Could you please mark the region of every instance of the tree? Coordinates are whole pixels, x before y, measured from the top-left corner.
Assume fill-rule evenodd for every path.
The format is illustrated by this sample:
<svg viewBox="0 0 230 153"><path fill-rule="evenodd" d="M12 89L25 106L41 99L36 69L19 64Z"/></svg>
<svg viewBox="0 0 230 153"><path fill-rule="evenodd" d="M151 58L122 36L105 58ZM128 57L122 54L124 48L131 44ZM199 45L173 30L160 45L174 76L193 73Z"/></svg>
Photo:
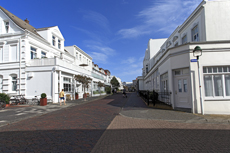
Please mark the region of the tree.
<svg viewBox="0 0 230 153"><path fill-rule="evenodd" d="M105 86L104 85L103 83L99 81L98 84L100 94L101 96L101 87Z"/></svg>
<svg viewBox="0 0 230 153"><path fill-rule="evenodd" d="M88 96L85 95L86 93L85 92L85 88L88 88L89 87L89 83L91 83L92 79L86 76L80 75L76 75L75 78L76 81L81 83L84 90L84 92L84 96L83 96L85 101L86 101L86 97Z"/></svg>
<svg viewBox="0 0 230 153"><path fill-rule="evenodd" d="M114 88L120 87L120 84L116 78L117 77L113 77L110 82L112 85L112 87L116 87Z"/></svg>

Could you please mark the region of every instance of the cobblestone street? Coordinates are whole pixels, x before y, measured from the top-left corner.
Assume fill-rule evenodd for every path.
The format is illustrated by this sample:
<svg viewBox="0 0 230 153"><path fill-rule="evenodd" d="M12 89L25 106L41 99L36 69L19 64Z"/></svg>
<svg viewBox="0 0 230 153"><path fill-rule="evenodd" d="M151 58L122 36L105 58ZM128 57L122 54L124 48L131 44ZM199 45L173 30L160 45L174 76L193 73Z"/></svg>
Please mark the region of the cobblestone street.
<svg viewBox="0 0 230 153"><path fill-rule="evenodd" d="M230 125L226 123L221 123L211 122L206 123L204 118L188 113L164 110L159 110L146 107L141 98L134 93L128 93L128 98L122 98L122 94L117 94L97 100L79 105L74 105L57 110L52 112L26 119L7 125L0 127L0 138L1 136L0 152L81 152L106 153L117 152L115 153L128 152L229 152L230 130ZM162 112L162 116L158 115Z"/></svg>

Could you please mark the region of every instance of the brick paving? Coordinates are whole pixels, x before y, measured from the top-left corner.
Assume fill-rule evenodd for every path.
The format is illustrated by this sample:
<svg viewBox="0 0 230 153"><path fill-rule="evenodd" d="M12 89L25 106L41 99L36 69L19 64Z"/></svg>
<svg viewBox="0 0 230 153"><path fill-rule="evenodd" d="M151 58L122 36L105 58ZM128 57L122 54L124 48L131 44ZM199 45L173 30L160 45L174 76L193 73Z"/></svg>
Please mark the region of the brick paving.
<svg viewBox="0 0 230 153"><path fill-rule="evenodd" d="M170 122L166 121L129 118L122 116L116 116L116 117L109 126L100 139L94 148L92 153L133 153L172 152L225 152L229 152L230 148L230 126L221 124L205 124L183 123Z"/></svg>
<svg viewBox="0 0 230 153"><path fill-rule="evenodd" d="M81 102L81 105L69 105L72 107L66 107L44 114L26 119L0 127L0 152L55 152L78 152L82 153L86 152L99 153L125 153L172 152L229 152L230 148L230 125L222 120L219 115L218 122L211 120L207 123L207 117L196 115L189 113L148 108L138 96L134 93L128 93L128 98L123 98L121 94L117 94L93 101ZM230 118L225 115L226 121ZM212 118L216 119L213 115Z"/></svg>
<svg viewBox="0 0 230 153"><path fill-rule="evenodd" d="M0 147L0 152L67 152L90 152L103 133L116 115L119 113L121 108L128 99L123 99L118 95L116 95L112 97L107 97L103 99L80 105L64 108L60 110L38 116L20 121L6 126L0 127L0 136L1 140Z"/></svg>

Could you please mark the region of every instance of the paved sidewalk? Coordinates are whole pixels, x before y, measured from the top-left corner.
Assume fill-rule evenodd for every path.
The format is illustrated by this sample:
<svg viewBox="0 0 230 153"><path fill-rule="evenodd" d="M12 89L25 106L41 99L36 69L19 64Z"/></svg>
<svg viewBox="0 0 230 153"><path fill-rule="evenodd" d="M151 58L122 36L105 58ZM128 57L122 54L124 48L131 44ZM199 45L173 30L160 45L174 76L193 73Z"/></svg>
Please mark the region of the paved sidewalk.
<svg viewBox="0 0 230 153"><path fill-rule="evenodd" d="M230 124L230 115L201 115L184 112L172 110L168 110L152 108L148 107L141 98L135 93L129 93L128 96L129 99L125 106L123 107L121 113L120 111L120 115L122 115L126 117L136 118L143 119L147 119L160 120L177 122L196 123L207 123Z"/></svg>
<svg viewBox="0 0 230 153"><path fill-rule="evenodd" d="M102 95L104 96L94 97L88 97L86 102L84 99L73 100L71 101L67 101L65 105L60 106L59 103L51 103L45 106L31 105L17 105L8 107L4 109L0 110L0 127L6 125L23 120L37 116L52 112L69 107L77 105L79 105L87 103L100 99L102 99L109 95Z"/></svg>

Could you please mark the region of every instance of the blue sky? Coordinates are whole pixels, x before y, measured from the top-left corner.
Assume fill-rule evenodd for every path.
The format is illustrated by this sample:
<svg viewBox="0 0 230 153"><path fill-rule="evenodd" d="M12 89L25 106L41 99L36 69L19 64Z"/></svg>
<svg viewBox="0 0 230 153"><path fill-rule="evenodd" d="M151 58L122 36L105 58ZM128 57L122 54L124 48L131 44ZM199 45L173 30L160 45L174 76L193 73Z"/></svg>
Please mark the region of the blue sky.
<svg viewBox="0 0 230 153"><path fill-rule="evenodd" d="M40 28L54 26L58 26L65 39L65 46L76 45L92 57L95 64L104 69L108 69L114 75L121 78L122 82L130 82L140 76L142 71L142 64L147 44L149 39L168 38L175 29L178 26L184 22L185 20L200 3L203 0L54 0L5 0L0 2L0 5L23 20L27 18L30 22L30 24L36 28Z"/></svg>

